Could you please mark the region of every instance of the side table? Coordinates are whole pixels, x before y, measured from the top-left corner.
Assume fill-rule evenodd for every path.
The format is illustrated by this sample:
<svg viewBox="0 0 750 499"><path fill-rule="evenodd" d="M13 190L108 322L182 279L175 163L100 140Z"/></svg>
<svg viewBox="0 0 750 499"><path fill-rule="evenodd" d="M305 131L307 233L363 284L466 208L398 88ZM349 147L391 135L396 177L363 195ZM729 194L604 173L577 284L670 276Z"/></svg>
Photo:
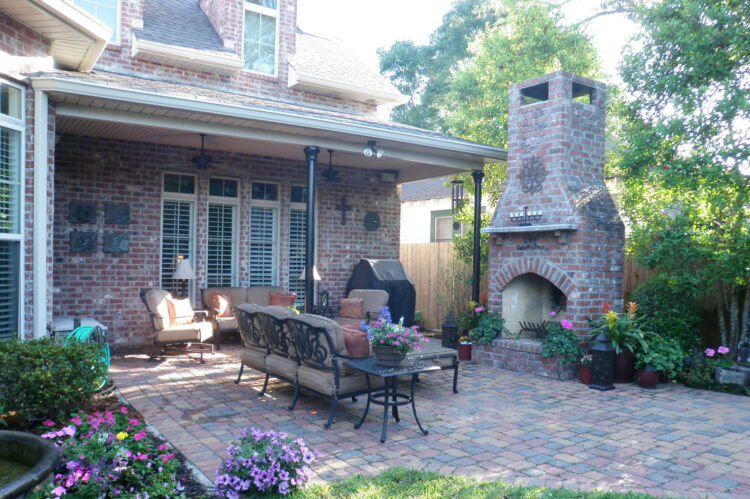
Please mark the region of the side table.
<svg viewBox="0 0 750 499"><path fill-rule="evenodd" d="M368 396L364 412L359 422L354 425L355 430L359 428L364 421L369 411L370 403L383 406L383 419L380 442L384 444L387 438L388 422L388 409L392 408L392 414L396 422L400 421L398 410L399 406L410 404L417 424L423 435L427 435L428 431L423 428L418 418L415 403L415 385L418 374L440 371L440 367L434 364L418 360L405 359L400 367L386 367L378 364L374 357L362 359L345 360L344 365L348 366L365 374L368 392ZM397 392L397 377L411 375L410 394ZM384 379L384 389L373 391L370 379L370 374Z"/></svg>

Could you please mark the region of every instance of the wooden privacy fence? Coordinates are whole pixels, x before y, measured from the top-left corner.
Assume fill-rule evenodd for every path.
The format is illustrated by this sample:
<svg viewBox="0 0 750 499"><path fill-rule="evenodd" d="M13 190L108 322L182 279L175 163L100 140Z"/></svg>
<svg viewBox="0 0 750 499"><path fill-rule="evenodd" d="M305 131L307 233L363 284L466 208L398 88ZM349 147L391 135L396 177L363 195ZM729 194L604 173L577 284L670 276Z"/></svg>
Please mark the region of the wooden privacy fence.
<svg viewBox="0 0 750 499"><path fill-rule="evenodd" d="M453 242L441 242L439 243L409 244L400 244L400 259L416 288L416 309L422 312L422 328L440 330L444 319L451 306L456 310L459 306L463 309L471 298L471 267L453 256ZM657 271L638 266L633 260L627 259L625 263L624 276L624 298L629 298L635 288L658 273ZM479 291L487 291L487 277L483 275Z"/></svg>

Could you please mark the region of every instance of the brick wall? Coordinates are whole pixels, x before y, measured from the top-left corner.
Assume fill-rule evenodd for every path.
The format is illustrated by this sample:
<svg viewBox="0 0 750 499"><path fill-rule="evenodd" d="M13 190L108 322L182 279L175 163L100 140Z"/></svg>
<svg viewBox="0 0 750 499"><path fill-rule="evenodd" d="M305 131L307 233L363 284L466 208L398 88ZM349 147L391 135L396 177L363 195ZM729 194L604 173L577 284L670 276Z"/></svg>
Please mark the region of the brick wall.
<svg viewBox="0 0 750 499"><path fill-rule="evenodd" d="M0 13L0 50L14 56L34 57L49 56L50 43L47 39L23 25L18 23L9 17ZM4 68L0 68L1 73Z"/></svg>
<svg viewBox="0 0 750 499"><path fill-rule="evenodd" d="M297 0L279 0L279 28L278 70L276 76L268 76L243 69L231 75L182 68L141 60L132 56L132 38L137 35L143 20L143 0L122 0L121 41L119 45L109 44L95 68L121 74L199 86L219 90L246 94L266 98L361 114L377 114L377 105L288 88L288 54L295 53ZM204 0L201 5L215 26L219 24L226 27L217 32L221 38L230 41L237 36L234 52L240 57L242 53L242 28L244 21L244 11L241 0ZM220 21L216 20L222 15L229 16Z"/></svg>
<svg viewBox="0 0 750 499"><path fill-rule="evenodd" d="M577 377L577 371L575 367L567 366L560 366L555 359L546 358L541 355L541 344L539 340L529 339L508 339L503 338L494 340L491 345L472 344L472 361L493 367L505 369L558 379L565 380Z"/></svg>
<svg viewBox="0 0 750 499"><path fill-rule="evenodd" d="M291 277L287 275L288 257L289 188L291 184L305 185L306 167L302 150L299 161L208 151L213 160L210 172L197 172L190 159L199 151L192 149L65 135L61 139L56 150L54 252L54 315L59 316L77 313L95 316L110 327L112 343L117 347L142 345L151 342L151 332L144 308L138 296L140 288L160 285L161 177L164 171L199 174L197 199L196 258L197 288L205 287L207 185L210 175L222 175L240 179L241 191L238 256L240 286L248 285L247 259L249 246L250 181L279 182L281 187L279 259L280 283L286 287ZM396 187L382 182L371 183L372 171L340 167L343 182L329 183L319 178L317 195L318 209L317 267L322 278L319 289L328 289L334 302L343 294L352 267L362 258L398 258L399 218L400 207ZM97 252L93 254L70 253L69 234L73 229L98 232ZM90 225L68 223L68 205L70 201L95 203L97 207L97 223ZM132 225L123 227L104 225L104 203L130 204ZM102 252L103 232L130 233L130 252L123 255L109 255ZM380 230L369 232L363 226L364 213L378 211L382 221ZM335 208L344 194L351 208L346 226L340 226L341 216Z"/></svg>

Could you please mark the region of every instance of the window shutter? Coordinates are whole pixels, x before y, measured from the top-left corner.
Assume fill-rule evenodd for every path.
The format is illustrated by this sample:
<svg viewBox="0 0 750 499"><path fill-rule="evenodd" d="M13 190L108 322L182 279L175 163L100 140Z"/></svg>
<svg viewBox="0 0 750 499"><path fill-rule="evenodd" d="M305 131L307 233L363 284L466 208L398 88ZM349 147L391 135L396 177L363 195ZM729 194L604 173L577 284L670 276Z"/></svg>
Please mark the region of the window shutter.
<svg viewBox="0 0 750 499"><path fill-rule="evenodd" d="M234 261L235 235L234 231L235 207L230 205L210 204L208 211L208 243L207 266L207 283L208 287L229 286L234 285L235 270Z"/></svg>
<svg viewBox="0 0 750 499"><path fill-rule="evenodd" d="M251 233L250 256L250 285L276 285L276 241L277 225L276 208L253 206L251 210Z"/></svg>
<svg viewBox="0 0 750 499"><path fill-rule="evenodd" d="M290 214L289 241L289 291L297 294L297 304L304 304L305 296L305 292L304 281L300 280L299 277L303 270L305 265L306 221L306 210L291 209Z"/></svg>
<svg viewBox="0 0 750 499"><path fill-rule="evenodd" d="M15 241L0 241L0 340L6 340L18 338L19 286L18 288L19 276L19 242Z"/></svg>
<svg viewBox="0 0 750 499"><path fill-rule="evenodd" d="M187 201L163 200L163 207L162 238L161 285L162 289L173 292L179 291L179 283L171 278L175 270L177 256L181 255L194 261L192 257L192 241L193 237L192 230L192 202Z"/></svg>

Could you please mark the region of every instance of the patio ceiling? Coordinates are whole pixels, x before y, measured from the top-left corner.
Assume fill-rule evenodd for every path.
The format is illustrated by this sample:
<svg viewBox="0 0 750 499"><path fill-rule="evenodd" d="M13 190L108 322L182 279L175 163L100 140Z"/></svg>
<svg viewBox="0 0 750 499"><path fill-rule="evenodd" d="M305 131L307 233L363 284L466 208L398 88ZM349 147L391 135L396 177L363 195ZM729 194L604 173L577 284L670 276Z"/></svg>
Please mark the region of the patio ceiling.
<svg viewBox="0 0 750 499"><path fill-rule="evenodd" d="M401 183L457 173L461 171L482 169L484 164L505 160L506 154L504 150L402 125L365 118L283 104L274 107L222 102L194 95L190 97L165 92L106 85L51 76L33 77L34 89L46 91L56 103L56 132L62 133L199 148L199 133L207 133L206 149L285 158L304 161L303 148L309 144L321 147L321 167L328 164L327 148L335 150L333 165L378 170L398 171L397 183ZM369 140L377 140L377 146L386 150L382 159L366 158L362 152Z"/></svg>

